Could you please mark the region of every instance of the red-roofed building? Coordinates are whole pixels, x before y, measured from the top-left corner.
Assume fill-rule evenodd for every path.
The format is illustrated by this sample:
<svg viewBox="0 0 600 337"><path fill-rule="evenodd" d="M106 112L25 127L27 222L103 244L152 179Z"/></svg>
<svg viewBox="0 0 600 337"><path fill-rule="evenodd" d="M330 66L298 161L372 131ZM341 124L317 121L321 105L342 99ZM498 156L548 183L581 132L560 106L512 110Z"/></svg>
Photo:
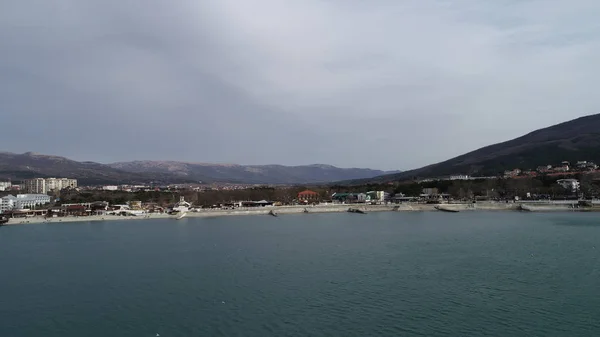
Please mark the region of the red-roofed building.
<svg viewBox="0 0 600 337"><path fill-rule="evenodd" d="M298 194L298 199L299 201L308 202L313 202L318 201L319 197L319 194L316 192L310 190L306 190L299 193Z"/></svg>

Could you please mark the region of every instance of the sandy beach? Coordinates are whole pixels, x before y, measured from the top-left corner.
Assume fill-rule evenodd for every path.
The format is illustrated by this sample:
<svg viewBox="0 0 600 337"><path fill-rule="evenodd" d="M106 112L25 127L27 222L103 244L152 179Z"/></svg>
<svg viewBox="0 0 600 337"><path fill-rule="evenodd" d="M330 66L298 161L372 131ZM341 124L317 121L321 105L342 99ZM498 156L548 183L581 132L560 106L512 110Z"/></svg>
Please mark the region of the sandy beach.
<svg viewBox="0 0 600 337"><path fill-rule="evenodd" d="M439 205L429 204L408 203L395 205L336 204L330 204L310 206L281 206L254 208L246 208L229 210L215 209L209 209L186 213L186 218L229 216L267 215L272 211L277 215L311 213L331 213L346 212L350 208L359 209L367 213L374 212L399 212L432 211L439 212L436 206L447 210L464 211L516 211L520 210L521 203L502 203L487 202L474 204L470 203L444 204ZM56 223L102 221L120 221L129 220L133 221L157 219L177 219L177 215L173 215L157 213L149 213L145 215L139 216L98 215L74 217L76 216L49 218L40 217L13 218L5 225L12 225L42 223ZM548 212L553 211L584 211L577 209L573 209L570 204L563 204L541 203L539 204L528 204L525 208L530 211ZM597 210L593 208L586 211Z"/></svg>

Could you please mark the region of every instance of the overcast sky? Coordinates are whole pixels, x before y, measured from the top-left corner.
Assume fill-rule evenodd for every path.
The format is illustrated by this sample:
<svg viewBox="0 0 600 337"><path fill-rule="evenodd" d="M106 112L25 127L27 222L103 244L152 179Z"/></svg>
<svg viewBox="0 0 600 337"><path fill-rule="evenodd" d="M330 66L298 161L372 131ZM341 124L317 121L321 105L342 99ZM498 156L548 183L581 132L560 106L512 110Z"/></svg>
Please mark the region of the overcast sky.
<svg viewBox="0 0 600 337"><path fill-rule="evenodd" d="M106 163L138 159L251 164L300 164L323 163L344 167L365 167L385 169L410 169L446 159L480 147L513 138L533 130L600 111L598 87L600 76L600 1L596 0L445 0L209 0L2 0L0 8L0 150L12 152L32 151Z"/></svg>

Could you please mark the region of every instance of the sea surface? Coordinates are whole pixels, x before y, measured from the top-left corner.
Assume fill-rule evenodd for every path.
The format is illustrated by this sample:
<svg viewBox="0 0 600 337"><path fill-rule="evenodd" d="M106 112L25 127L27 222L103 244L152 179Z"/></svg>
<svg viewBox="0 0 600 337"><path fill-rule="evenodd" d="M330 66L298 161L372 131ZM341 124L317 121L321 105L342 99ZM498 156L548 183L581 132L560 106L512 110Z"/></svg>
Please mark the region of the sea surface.
<svg viewBox="0 0 600 337"><path fill-rule="evenodd" d="M459 213L425 212L421 213L320 214L283 215L279 217L255 216L162 220L20 225L0 227L0 336L86 337L129 336L141 337L208 336L524 336L600 336L600 214L580 213L463 212Z"/></svg>

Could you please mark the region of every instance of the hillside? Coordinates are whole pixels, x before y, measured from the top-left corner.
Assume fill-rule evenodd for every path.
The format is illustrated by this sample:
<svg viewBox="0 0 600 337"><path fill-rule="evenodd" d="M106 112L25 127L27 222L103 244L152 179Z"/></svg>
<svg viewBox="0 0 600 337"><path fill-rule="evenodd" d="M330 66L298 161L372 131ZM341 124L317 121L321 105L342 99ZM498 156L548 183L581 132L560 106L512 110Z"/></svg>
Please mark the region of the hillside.
<svg viewBox="0 0 600 337"><path fill-rule="evenodd" d="M321 183L342 180L370 178L381 175L387 172L377 170L348 168L339 168L327 165L287 166L275 165L253 166L188 163L168 161L138 161L109 164L103 164L92 162L79 162L62 157L38 154L29 152L21 154L2 152L0 156L0 180L12 179L19 180L37 177L67 177L79 179L81 185L136 183L147 183L152 182L161 183L212 182L252 184L292 184Z"/></svg>
<svg viewBox="0 0 600 337"><path fill-rule="evenodd" d="M22 154L18 154L5 152L0 152L0 179L4 180L8 179L19 180L37 177L66 177L78 179L80 184L90 185L97 184L127 183L166 182L184 183L190 180L180 178L165 174L137 174L113 168L107 165L91 162L79 162L58 156L44 155L30 152Z"/></svg>
<svg viewBox="0 0 600 337"><path fill-rule="evenodd" d="M387 173L383 171L357 168L340 168L329 165L284 166L280 165L259 165L255 166L239 165L226 165L164 161L135 161L110 164L114 168L130 172L171 174L180 178L184 179L238 183L261 184L269 183L278 184L322 183L341 180L370 178Z"/></svg>
<svg viewBox="0 0 600 337"><path fill-rule="evenodd" d="M378 182L400 180L414 178L424 178L445 176L454 174L485 175L496 175L506 170L515 168L526 169L534 169L539 166L549 164L558 164L563 160L574 162L581 160L600 162L600 113L580 118L538 130L512 140L488 146L442 162L397 174L379 176L373 179L357 181L352 183Z"/></svg>

